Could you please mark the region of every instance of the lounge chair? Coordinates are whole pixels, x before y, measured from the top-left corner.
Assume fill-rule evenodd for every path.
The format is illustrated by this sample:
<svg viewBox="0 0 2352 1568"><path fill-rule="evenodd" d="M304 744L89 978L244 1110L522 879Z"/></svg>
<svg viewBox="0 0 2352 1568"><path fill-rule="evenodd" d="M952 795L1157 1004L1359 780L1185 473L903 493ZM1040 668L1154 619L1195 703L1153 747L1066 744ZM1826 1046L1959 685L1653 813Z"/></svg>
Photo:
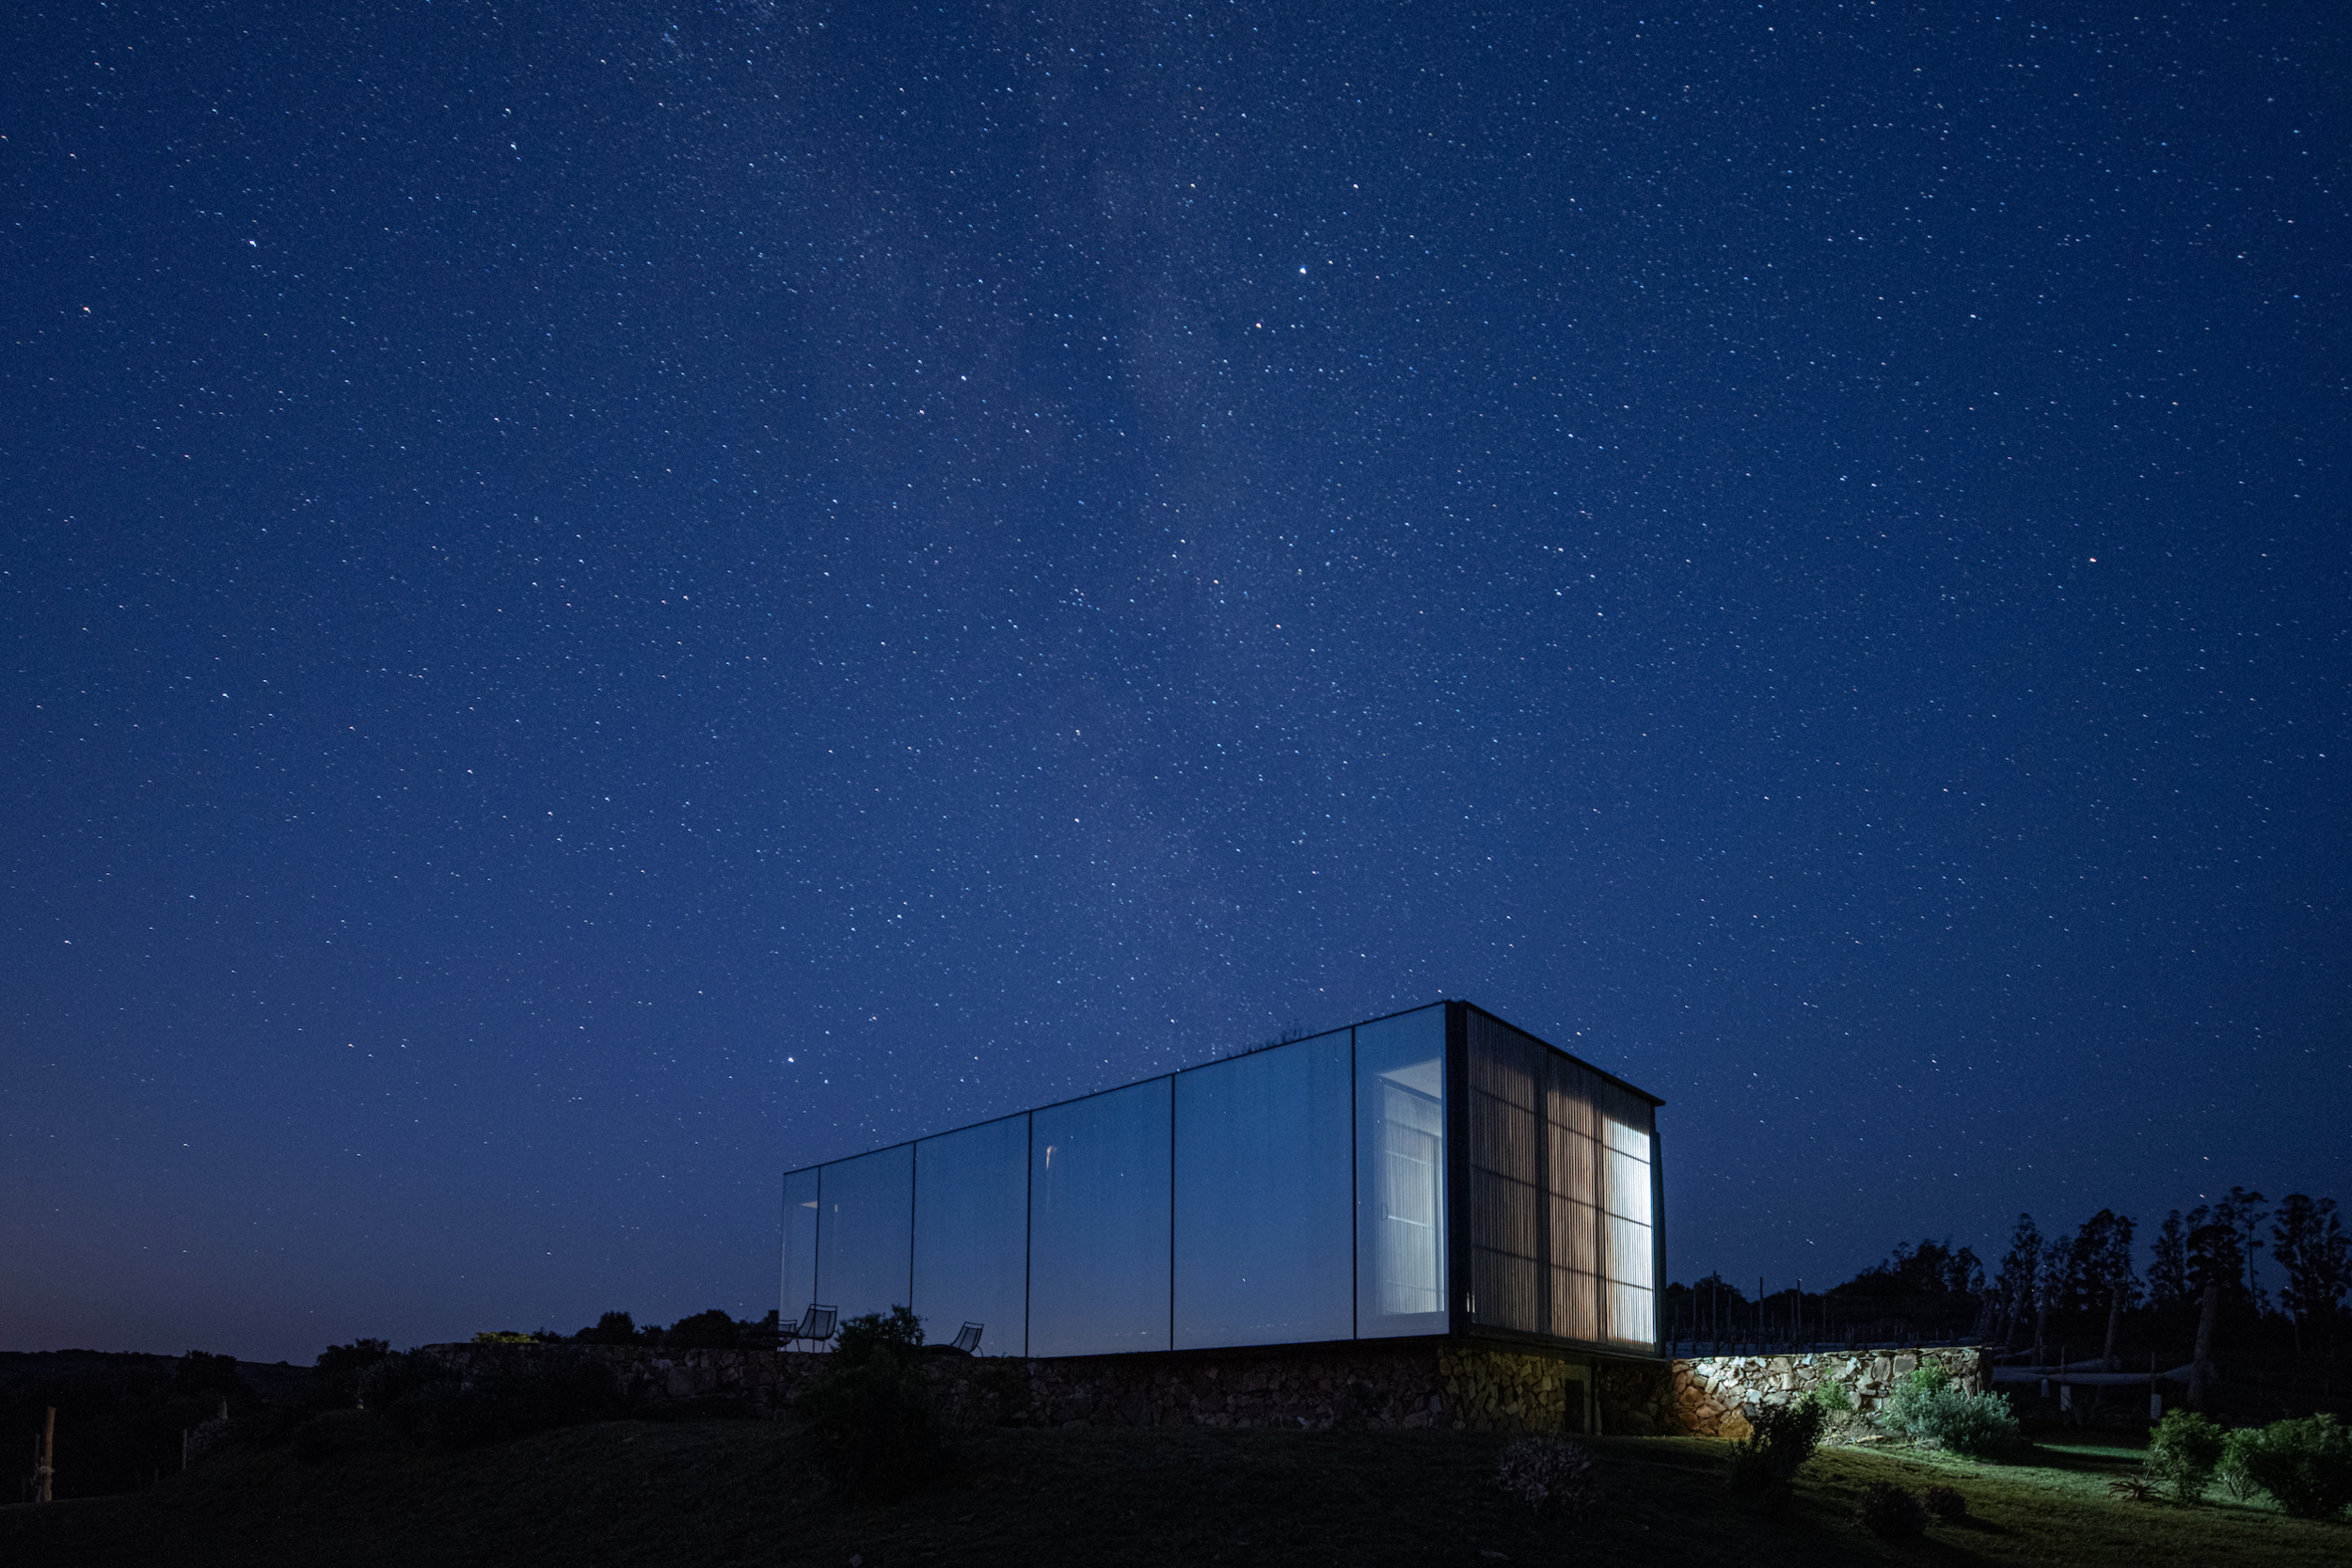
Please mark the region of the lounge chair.
<svg viewBox="0 0 2352 1568"><path fill-rule="evenodd" d="M838 1311L836 1307L809 1304L800 1323L783 1329L780 1348L790 1349L796 1342L806 1341L813 1347L829 1341L834 1336Z"/></svg>

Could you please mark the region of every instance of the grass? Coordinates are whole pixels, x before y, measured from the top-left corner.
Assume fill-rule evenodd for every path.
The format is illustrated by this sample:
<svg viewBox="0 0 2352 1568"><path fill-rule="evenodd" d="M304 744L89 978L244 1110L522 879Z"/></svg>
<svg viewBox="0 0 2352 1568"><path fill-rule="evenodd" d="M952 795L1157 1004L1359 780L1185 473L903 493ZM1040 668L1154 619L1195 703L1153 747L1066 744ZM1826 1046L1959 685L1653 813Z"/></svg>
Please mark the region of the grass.
<svg viewBox="0 0 2352 1568"><path fill-rule="evenodd" d="M2352 1530L2227 1504L2192 1509L2108 1499L2106 1481L2138 1469L2136 1449L2083 1445L2044 1448L2030 1465L1986 1467L1939 1454L1828 1450L1801 1474L1793 1516L1773 1525L1731 1500L1723 1483L1729 1445L1707 1439L1613 1439L1596 1443L1610 1493L1599 1518L1577 1528L1541 1522L1495 1488L1492 1478L1503 1438L1481 1434L1102 1430L996 1431L975 1435L955 1480L894 1506L838 1502L806 1474L803 1440L781 1423L612 1422L538 1435L465 1455L369 1452L306 1468L282 1450L217 1463L136 1495L0 1511L0 1561L64 1568L81 1564L285 1565L768 1565L1073 1564L1642 1564L1688 1560L1815 1563L2310 1564L2340 1568L2352 1555ZM1853 1497L1871 1480L1959 1486L1974 1517L1901 1547L1880 1544L1852 1524Z"/></svg>

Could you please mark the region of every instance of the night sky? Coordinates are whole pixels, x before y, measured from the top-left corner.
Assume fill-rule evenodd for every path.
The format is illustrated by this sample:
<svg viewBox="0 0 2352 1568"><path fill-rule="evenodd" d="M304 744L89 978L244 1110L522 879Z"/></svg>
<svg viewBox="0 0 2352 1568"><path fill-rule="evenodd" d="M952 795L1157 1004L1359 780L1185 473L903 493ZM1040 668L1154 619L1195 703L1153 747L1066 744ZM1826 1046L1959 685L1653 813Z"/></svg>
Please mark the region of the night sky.
<svg viewBox="0 0 2352 1568"><path fill-rule="evenodd" d="M1006 5L238 4L28 6L0 60L0 1348L206 1349L307 1362L326 1343L774 1307L780 1172L1439 997L1462 996L1661 1095L1670 1273L1833 1283L1923 1234L1997 1250L2018 1210L2065 1231L2104 1206L2153 1222L2235 1184L2352 1199L2347 648L2347 19L2336 7Z"/></svg>

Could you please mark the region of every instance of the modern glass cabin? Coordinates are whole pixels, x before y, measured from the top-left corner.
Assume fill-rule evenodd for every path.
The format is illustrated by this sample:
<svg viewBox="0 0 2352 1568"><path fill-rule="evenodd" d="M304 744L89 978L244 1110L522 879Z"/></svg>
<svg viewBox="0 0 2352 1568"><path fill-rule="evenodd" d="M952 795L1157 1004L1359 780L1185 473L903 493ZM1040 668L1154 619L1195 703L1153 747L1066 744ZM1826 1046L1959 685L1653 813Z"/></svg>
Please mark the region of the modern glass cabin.
<svg viewBox="0 0 2352 1568"><path fill-rule="evenodd" d="M1655 1112L1663 1101L1463 1001L1447 1001L850 1158L794 1170L784 1176L783 1319L822 1302L848 1317L906 1304L943 1339L967 1321L985 1324L978 1354L1038 1357L1449 1336L1506 1339L1624 1355L1658 1354L1656 1285L1662 1277L1662 1183Z"/></svg>

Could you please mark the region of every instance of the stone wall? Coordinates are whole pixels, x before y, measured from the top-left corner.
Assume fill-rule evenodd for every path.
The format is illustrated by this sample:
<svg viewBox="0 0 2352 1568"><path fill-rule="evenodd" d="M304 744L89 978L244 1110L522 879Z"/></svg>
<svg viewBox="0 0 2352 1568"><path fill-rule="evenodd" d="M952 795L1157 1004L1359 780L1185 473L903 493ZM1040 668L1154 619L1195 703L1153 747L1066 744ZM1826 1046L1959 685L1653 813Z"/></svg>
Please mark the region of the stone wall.
<svg viewBox="0 0 2352 1568"><path fill-rule="evenodd" d="M953 1418L971 1424L1418 1429L1551 1432L1582 1420L1583 1359L1445 1341L1417 1340L1390 1345L1376 1343L1040 1359L927 1355L926 1374ZM776 1415L794 1405L823 1368L823 1354L754 1350L666 1351L635 1346L565 1346L603 1361L632 1402L654 1412ZM443 1344L426 1352L463 1372L547 1352L536 1345Z"/></svg>
<svg viewBox="0 0 2352 1568"><path fill-rule="evenodd" d="M812 1383L823 1363L820 1354L757 1350L663 1350L635 1346L564 1344L560 1353L585 1353L610 1368L622 1391L634 1406L662 1413L707 1411L769 1416L788 1408ZM545 1354L552 1347L515 1344L447 1343L421 1347L421 1352L466 1375L501 1363Z"/></svg>
<svg viewBox="0 0 2352 1568"><path fill-rule="evenodd" d="M1980 1347L1923 1347L1900 1352L1822 1353L1771 1356L1723 1356L1674 1362L1663 1389L1671 1396L1671 1416L1654 1412L1655 1430L1739 1438L1751 1432L1750 1413L1759 1409L1794 1402L1815 1389L1834 1383L1844 1386L1854 1408L1851 1422L1836 1423L1824 1441L1840 1442L1861 1431L1859 1423L1886 1402L1896 1384L1922 1364L1941 1365L1959 1387L1973 1395L1990 1387L1990 1366Z"/></svg>
<svg viewBox="0 0 2352 1568"><path fill-rule="evenodd" d="M1755 1410L1790 1402L1829 1383L1845 1386L1856 1413L1824 1440L1841 1442L1867 1430L1859 1424L1923 1361L1940 1365L1970 1394L1990 1387L1990 1366L1978 1347L1929 1347L1899 1352L1715 1357L1661 1362L1605 1360L1449 1339L1041 1359L930 1354L925 1372L953 1418L975 1425L1253 1427L1558 1431L1581 1426L1587 1378L1602 1433L1744 1437ZM649 1411L777 1415L795 1404L824 1366L823 1354L750 1350L662 1350L630 1346L579 1346L610 1367L627 1396ZM462 1371L545 1352L537 1346L446 1344L425 1350Z"/></svg>

